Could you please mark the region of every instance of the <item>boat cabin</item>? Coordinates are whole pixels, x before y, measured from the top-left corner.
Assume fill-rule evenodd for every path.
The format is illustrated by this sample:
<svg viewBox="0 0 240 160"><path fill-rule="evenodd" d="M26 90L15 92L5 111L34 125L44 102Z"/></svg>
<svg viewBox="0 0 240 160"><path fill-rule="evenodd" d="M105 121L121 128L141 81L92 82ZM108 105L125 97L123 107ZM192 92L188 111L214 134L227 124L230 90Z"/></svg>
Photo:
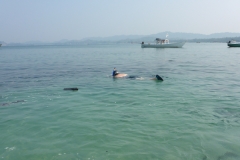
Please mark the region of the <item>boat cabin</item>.
<svg viewBox="0 0 240 160"><path fill-rule="evenodd" d="M238 43L234 40L232 40L227 43L229 43L233 44Z"/></svg>
<svg viewBox="0 0 240 160"><path fill-rule="evenodd" d="M158 44L169 44L169 40L167 39L163 39L157 38L155 40L157 45Z"/></svg>

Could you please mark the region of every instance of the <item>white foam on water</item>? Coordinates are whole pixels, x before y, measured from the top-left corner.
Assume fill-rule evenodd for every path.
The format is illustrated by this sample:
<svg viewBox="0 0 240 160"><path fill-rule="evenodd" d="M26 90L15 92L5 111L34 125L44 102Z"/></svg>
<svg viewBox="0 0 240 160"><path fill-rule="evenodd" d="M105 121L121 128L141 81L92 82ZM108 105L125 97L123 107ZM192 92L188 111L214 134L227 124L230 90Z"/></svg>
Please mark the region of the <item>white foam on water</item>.
<svg viewBox="0 0 240 160"><path fill-rule="evenodd" d="M138 78L135 79L137 80L144 80L144 78L142 77Z"/></svg>
<svg viewBox="0 0 240 160"><path fill-rule="evenodd" d="M5 147L6 150L11 151L15 150L17 148L15 147Z"/></svg>

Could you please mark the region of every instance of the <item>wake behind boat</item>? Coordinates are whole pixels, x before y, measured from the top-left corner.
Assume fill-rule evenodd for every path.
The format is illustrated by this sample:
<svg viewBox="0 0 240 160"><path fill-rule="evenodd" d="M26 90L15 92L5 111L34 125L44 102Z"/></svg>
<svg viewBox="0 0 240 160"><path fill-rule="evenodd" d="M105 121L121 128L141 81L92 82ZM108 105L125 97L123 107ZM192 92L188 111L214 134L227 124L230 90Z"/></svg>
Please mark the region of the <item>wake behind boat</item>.
<svg viewBox="0 0 240 160"><path fill-rule="evenodd" d="M186 42L173 43L169 43L169 40L167 38L168 35L166 35L166 39L164 39L156 38L155 41L157 43L152 44L148 43L149 44L144 44L146 43L142 42L141 47L144 48L181 48L185 43Z"/></svg>
<svg viewBox="0 0 240 160"><path fill-rule="evenodd" d="M240 47L240 42L237 42L233 40L231 41L229 41L227 45L230 47Z"/></svg>

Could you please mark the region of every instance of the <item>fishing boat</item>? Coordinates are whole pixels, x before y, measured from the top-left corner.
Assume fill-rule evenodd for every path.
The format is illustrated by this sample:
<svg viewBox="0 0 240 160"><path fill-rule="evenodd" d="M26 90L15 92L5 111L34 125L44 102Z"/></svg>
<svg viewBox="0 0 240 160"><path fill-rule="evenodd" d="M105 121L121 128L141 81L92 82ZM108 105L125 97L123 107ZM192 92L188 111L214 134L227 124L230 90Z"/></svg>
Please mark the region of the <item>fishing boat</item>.
<svg viewBox="0 0 240 160"><path fill-rule="evenodd" d="M240 42L237 42L233 40L229 41L227 45L230 47L240 47Z"/></svg>
<svg viewBox="0 0 240 160"><path fill-rule="evenodd" d="M171 44L167 38L168 35L166 35L166 39L162 39L158 38L155 39L155 43L150 43L146 44L143 42L141 43L141 47L144 48L180 48L186 43L184 42L172 43Z"/></svg>

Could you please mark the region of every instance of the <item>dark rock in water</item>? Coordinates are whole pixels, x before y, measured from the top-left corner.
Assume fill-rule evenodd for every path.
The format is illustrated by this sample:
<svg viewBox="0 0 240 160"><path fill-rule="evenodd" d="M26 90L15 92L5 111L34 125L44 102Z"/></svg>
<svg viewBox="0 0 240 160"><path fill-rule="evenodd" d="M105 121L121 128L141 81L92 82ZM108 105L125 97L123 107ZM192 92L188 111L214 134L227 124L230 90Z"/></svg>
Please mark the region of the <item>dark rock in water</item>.
<svg viewBox="0 0 240 160"><path fill-rule="evenodd" d="M79 89L77 88L64 88L64 90L68 90L77 91Z"/></svg>

